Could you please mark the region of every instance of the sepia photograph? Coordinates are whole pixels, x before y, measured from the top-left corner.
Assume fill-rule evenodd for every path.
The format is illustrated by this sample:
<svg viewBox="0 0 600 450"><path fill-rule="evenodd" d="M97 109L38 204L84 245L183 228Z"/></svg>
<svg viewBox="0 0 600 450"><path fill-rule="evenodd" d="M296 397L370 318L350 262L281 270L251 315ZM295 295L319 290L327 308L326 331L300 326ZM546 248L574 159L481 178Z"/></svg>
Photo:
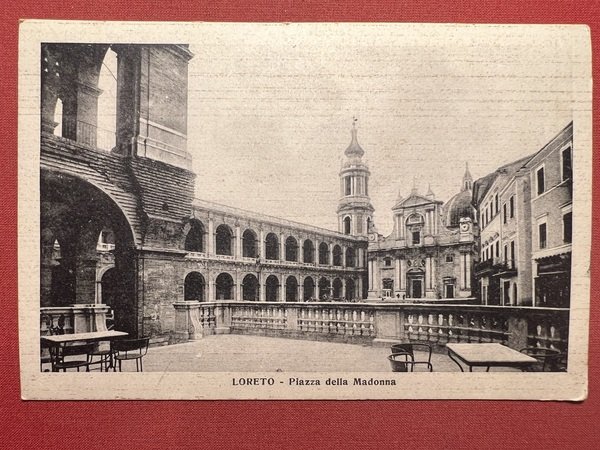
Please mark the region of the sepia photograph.
<svg viewBox="0 0 600 450"><path fill-rule="evenodd" d="M434 398L580 400L586 397L591 208L591 49L587 27L566 25L148 23L24 21L20 27L19 104L19 303L22 392L23 399L261 399L272 398L341 399Z"/></svg>

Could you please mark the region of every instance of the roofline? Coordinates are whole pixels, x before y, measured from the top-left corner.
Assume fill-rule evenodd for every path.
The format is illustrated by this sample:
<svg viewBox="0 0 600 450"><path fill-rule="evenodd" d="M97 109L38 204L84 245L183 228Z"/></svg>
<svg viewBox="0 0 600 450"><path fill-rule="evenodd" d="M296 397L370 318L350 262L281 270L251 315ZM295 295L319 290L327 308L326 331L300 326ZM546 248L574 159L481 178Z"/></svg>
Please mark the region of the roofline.
<svg viewBox="0 0 600 450"><path fill-rule="evenodd" d="M325 235L339 239L355 241L360 241L365 239L365 237L348 235L332 230L277 217L265 214L255 212L198 198L193 198L192 207L209 211L217 211L222 213L245 218L268 224L293 228L298 228L307 231Z"/></svg>

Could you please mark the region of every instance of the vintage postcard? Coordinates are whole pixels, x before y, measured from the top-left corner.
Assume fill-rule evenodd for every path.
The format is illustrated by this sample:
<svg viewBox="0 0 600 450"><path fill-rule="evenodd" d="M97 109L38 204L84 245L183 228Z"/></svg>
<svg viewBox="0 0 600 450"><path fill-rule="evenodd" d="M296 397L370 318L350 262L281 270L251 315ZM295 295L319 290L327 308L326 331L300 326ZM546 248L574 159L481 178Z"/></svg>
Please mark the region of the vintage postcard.
<svg viewBox="0 0 600 450"><path fill-rule="evenodd" d="M572 25L336 24L170 23L23 21L19 31L19 322L23 399L506 399L583 400L587 395L587 371L592 164L591 51L588 27Z"/></svg>

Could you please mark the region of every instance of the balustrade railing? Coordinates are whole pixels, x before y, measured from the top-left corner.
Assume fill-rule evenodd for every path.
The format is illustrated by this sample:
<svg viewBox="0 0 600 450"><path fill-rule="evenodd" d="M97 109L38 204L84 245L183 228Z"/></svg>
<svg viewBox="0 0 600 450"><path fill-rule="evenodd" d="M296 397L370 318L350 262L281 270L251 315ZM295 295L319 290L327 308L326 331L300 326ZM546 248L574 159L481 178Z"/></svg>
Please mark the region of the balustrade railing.
<svg viewBox="0 0 600 450"><path fill-rule="evenodd" d="M297 322L299 330L313 333L339 335L340 336L350 336L375 337L374 318L374 313L373 309L367 308L345 307L330 307L313 306L315 307L300 307Z"/></svg>
<svg viewBox="0 0 600 450"><path fill-rule="evenodd" d="M276 336L301 337L318 340L319 336L344 341L380 341L385 342L402 341L425 342L442 349L447 343L500 343L519 350L526 347L537 347L554 348L566 353L568 346L568 332L569 310L556 308L510 307L457 304L348 303L254 302L228 301L202 303L200 319L205 330L220 330L227 333L262 333Z"/></svg>
<svg viewBox="0 0 600 450"><path fill-rule="evenodd" d="M283 330L287 328L288 323L287 308L280 306L270 304L268 305L250 305L246 306L236 305L231 305L231 327L241 329L254 329Z"/></svg>

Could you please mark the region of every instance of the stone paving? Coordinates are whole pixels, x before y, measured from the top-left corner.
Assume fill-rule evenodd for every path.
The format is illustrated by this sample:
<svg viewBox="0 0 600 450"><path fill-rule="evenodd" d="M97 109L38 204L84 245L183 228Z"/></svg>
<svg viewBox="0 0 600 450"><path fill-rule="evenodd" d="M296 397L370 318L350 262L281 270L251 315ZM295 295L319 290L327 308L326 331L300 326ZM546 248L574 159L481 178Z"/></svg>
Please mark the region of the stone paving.
<svg viewBox="0 0 600 450"><path fill-rule="evenodd" d="M213 335L191 342L167 346L150 348L144 360L144 372L229 372L366 372L392 372L387 357L390 353L389 348L337 343L242 335ZM456 372L460 369L445 354L434 353L431 360L435 372ZM131 362L123 362L123 371L135 371L135 364ZM416 353L416 359L423 359L424 354ZM494 367L493 371L508 370Z"/></svg>

